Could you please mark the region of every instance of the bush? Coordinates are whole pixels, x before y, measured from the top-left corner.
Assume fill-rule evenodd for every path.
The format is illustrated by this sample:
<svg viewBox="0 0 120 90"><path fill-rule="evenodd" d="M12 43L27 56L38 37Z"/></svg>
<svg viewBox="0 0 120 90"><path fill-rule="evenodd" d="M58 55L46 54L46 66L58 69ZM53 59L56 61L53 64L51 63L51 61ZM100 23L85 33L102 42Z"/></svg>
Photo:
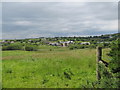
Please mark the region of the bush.
<svg viewBox="0 0 120 90"><path fill-rule="evenodd" d="M25 48L26 51L37 51L38 50L38 46L34 45L26 45Z"/></svg>
<svg viewBox="0 0 120 90"><path fill-rule="evenodd" d="M2 50L22 50L23 49L23 45L21 44L17 44L19 43L15 44L11 44L7 46L2 46Z"/></svg>
<svg viewBox="0 0 120 90"><path fill-rule="evenodd" d="M115 73L120 72L120 64L119 66L120 60L119 61L120 57L120 41L116 40L118 41L113 42L111 46L111 50L109 54L111 56L111 60L109 64L109 66L112 72Z"/></svg>
<svg viewBox="0 0 120 90"><path fill-rule="evenodd" d="M93 49L94 47L94 49L98 46L94 44L92 44L88 46L90 47L89 48Z"/></svg>
<svg viewBox="0 0 120 90"><path fill-rule="evenodd" d="M78 49L83 49L88 47L85 45L80 45L79 44Z"/></svg>
<svg viewBox="0 0 120 90"><path fill-rule="evenodd" d="M75 49L74 48L74 45L70 45L69 48L71 50Z"/></svg>
<svg viewBox="0 0 120 90"><path fill-rule="evenodd" d="M7 50L7 46L2 46L2 50L4 51Z"/></svg>
<svg viewBox="0 0 120 90"><path fill-rule="evenodd" d="M109 63L108 68L104 69L106 68L102 67L101 68L100 72L101 70L101 74L102 78L100 80L99 88L102 88L100 87L105 88L120 88L120 83L119 85L120 81L120 64L119 66L120 60L119 61L120 57L120 42L118 40L114 41L111 45L111 49L109 55L110 57L111 55L111 59Z"/></svg>

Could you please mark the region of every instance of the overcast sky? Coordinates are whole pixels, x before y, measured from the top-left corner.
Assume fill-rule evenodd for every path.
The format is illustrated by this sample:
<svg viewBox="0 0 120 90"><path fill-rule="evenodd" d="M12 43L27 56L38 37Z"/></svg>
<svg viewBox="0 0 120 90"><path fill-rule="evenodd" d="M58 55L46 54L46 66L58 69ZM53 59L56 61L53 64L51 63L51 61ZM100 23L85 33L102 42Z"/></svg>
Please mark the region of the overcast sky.
<svg viewBox="0 0 120 90"><path fill-rule="evenodd" d="M46 37L65 36L82 36L99 35L104 34L117 33L118 31L118 3L116 2L85 2L87 3L81 2L56 2L33 2L20 2L7 2L2 4L2 11L3 18L2 16L3 22L2 20L3 27L2 36L3 34L3 39L27 38Z"/></svg>

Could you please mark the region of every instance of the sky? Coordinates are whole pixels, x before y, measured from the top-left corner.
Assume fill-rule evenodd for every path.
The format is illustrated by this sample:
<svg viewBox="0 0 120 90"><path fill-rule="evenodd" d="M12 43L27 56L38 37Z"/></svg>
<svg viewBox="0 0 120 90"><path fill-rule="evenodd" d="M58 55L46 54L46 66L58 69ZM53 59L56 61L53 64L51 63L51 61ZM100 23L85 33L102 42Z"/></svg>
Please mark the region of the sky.
<svg viewBox="0 0 120 90"><path fill-rule="evenodd" d="M52 37L71 36L90 36L97 35L108 34L117 33L118 31L118 3L116 2L6 2L2 3L2 38L5 39L16 39L29 38L48 37Z"/></svg>

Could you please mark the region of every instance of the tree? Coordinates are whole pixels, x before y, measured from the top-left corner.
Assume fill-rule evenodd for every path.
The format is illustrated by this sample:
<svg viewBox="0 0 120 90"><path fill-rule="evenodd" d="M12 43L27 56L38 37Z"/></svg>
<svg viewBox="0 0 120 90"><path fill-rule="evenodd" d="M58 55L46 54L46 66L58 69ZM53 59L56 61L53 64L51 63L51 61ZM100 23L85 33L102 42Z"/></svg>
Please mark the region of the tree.
<svg viewBox="0 0 120 90"><path fill-rule="evenodd" d="M37 51L38 50L38 46L34 45L26 45L25 48L26 51Z"/></svg>
<svg viewBox="0 0 120 90"><path fill-rule="evenodd" d="M120 81L120 64L119 66L120 62L120 39L117 39L116 41L112 43L111 48L111 52L110 50L109 56L111 56L111 59L109 63L109 68L113 74L116 79L115 83L118 88L120 88L120 83L119 85Z"/></svg>
<svg viewBox="0 0 120 90"><path fill-rule="evenodd" d="M120 39L116 40L116 41L112 43L111 48L111 52L110 50L109 56L111 56L111 60L109 64L109 66L112 72L115 73L120 72L120 65L118 65L120 62L119 58L120 60Z"/></svg>
<svg viewBox="0 0 120 90"><path fill-rule="evenodd" d="M120 59L119 61L120 57L120 45L119 41L120 41L118 38L116 41L112 42L111 47L110 53L108 54L111 58L110 62L109 63L108 67L104 67L106 66L102 64L103 63L99 64L99 69L101 76L101 78L98 85L98 88L120 88L120 84L119 86L120 80L120 65L119 67Z"/></svg>

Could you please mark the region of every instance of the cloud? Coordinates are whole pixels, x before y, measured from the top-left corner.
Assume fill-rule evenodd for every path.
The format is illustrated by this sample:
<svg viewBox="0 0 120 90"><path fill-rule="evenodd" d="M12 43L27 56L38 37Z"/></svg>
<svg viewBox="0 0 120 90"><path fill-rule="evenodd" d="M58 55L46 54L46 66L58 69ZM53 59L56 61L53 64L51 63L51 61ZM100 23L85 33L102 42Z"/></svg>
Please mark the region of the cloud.
<svg viewBox="0 0 120 90"><path fill-rule="evenodd" d="M16 22L12 24L17 25L18 25L25 26L23 25L27 26L32 25L32 22L26 21L16 21Z"/></svg>
<svg viewBox="0 0 120 90"><path fill-rule="evenodd" d="M16 0L18 1L14 0L2 0L2 2L119 2L119 0Z"/></svg>
<svg viewBox="0 0 120 90"><path fill-rule="evenodd" d="M111 33L115 33L118 31L117 28L118 27L117 22L118 13L117 8L118 8L117 3L113 3L107 2L108 3L102 2L103 3L89 2L76 2L78 3L74 2L70 3L71 2L48 2L32 3L34 2L26 3L28 2L20 3L14 2L12 3L3 3L3 38L19 38L38 37L42 36L46 37L63 36L72 36L76 35L77 36L96 35Z"/></svg>

